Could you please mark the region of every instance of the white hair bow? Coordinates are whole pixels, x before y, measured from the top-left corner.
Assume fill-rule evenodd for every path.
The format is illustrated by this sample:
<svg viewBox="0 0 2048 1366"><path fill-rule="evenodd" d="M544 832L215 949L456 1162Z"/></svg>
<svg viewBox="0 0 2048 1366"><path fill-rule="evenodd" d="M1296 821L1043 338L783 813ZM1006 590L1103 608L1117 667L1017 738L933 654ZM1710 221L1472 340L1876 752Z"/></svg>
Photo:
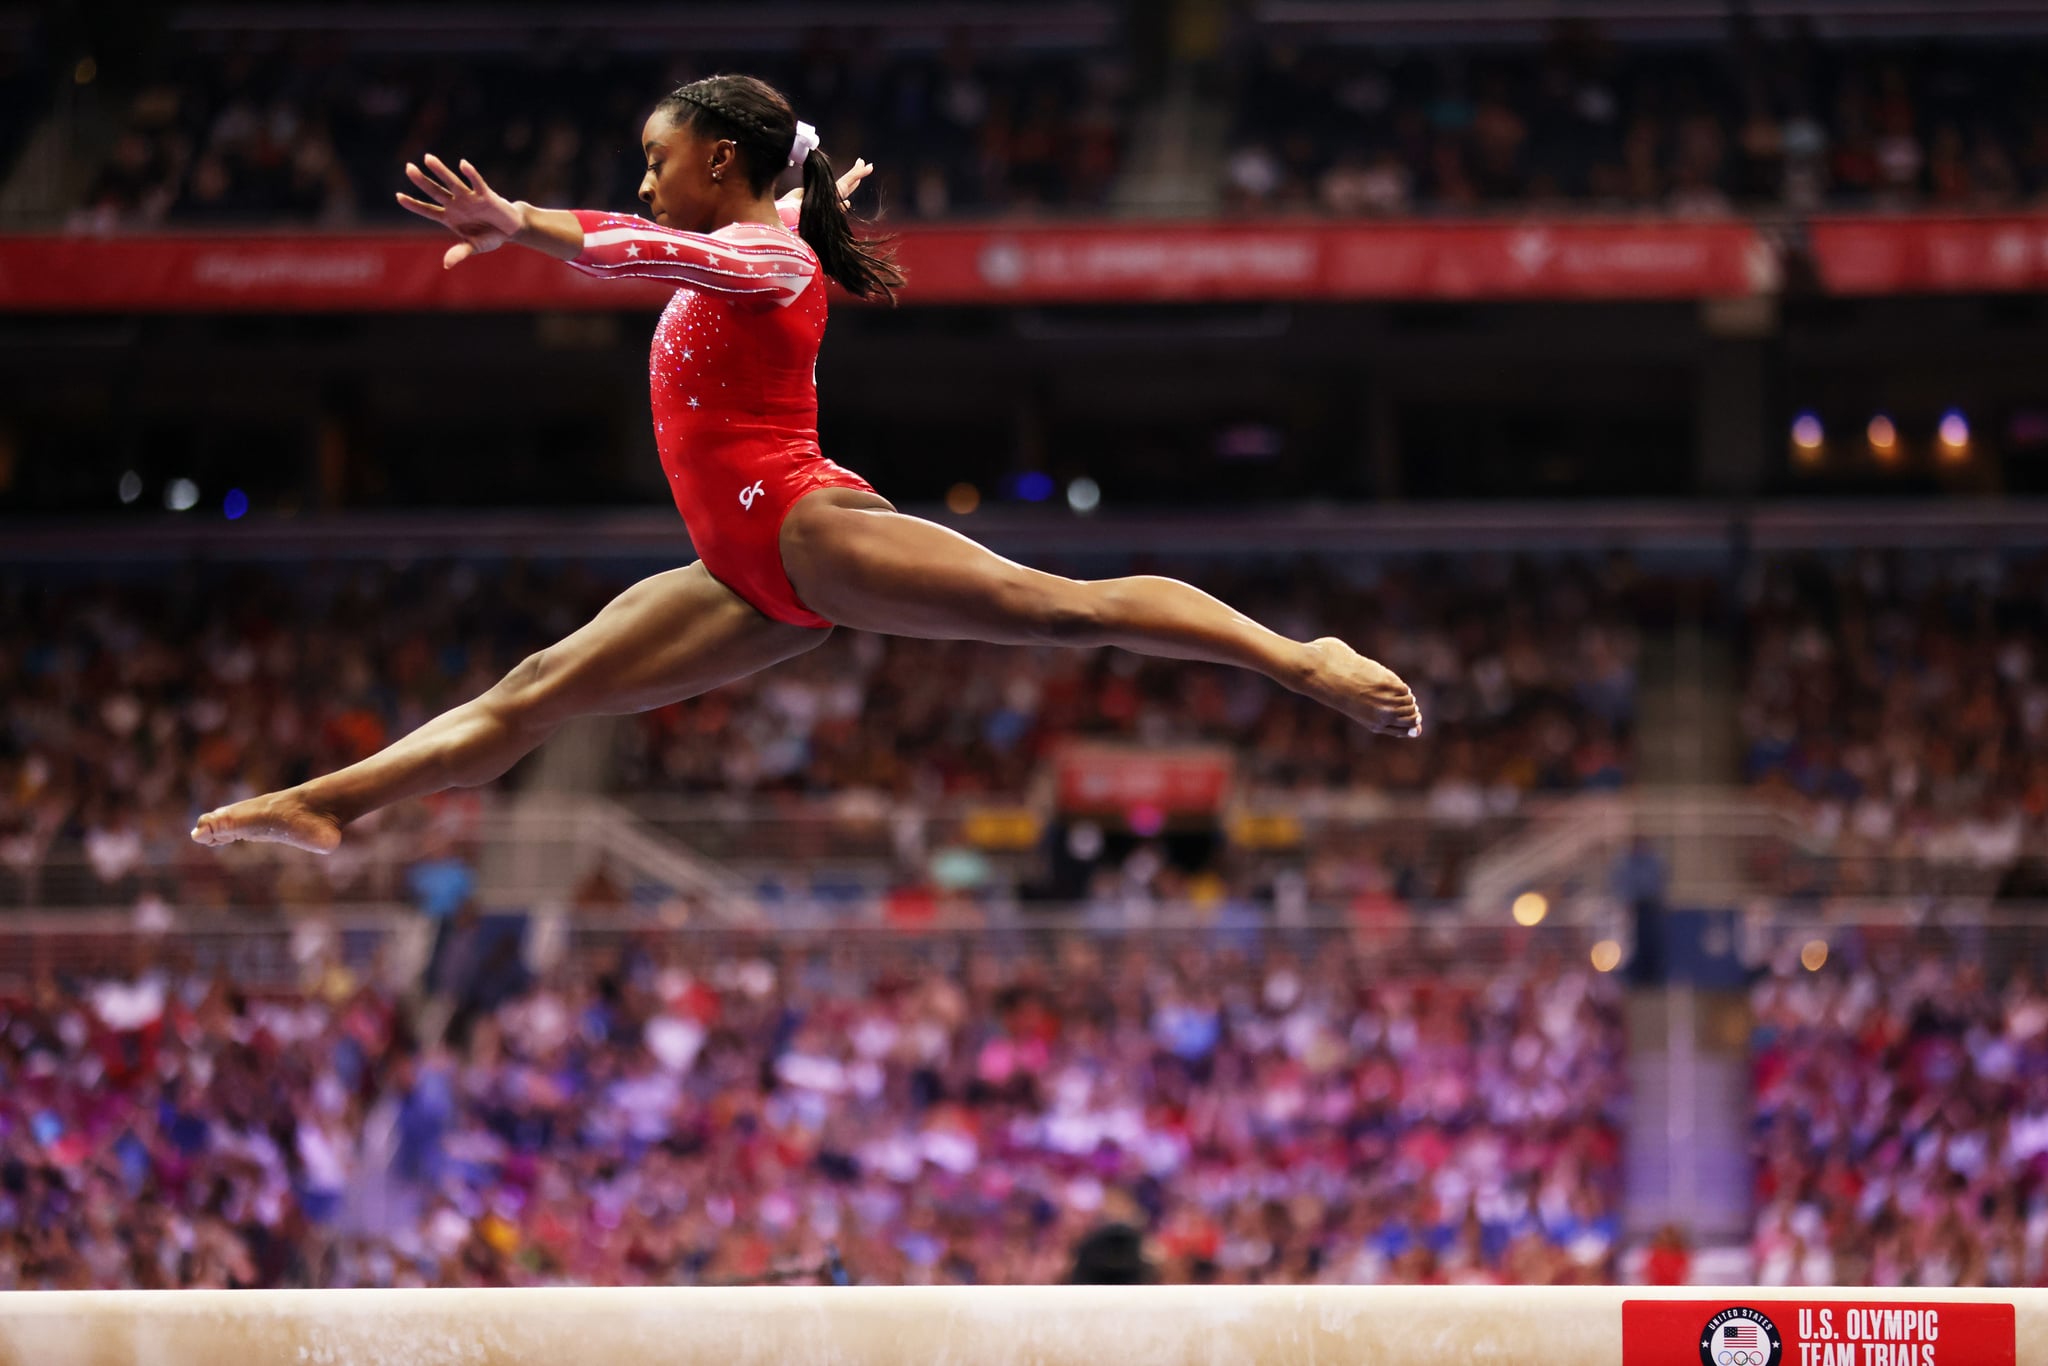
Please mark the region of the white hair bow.
<svg viewBox="0 0 2048 1366"><path fill-rule="evenodd" d="M820 141L816 129L810 124L799 121L796 126L796 132L788 164L792 166L799 166L806 160L810 152L819 146Z"/></svg>

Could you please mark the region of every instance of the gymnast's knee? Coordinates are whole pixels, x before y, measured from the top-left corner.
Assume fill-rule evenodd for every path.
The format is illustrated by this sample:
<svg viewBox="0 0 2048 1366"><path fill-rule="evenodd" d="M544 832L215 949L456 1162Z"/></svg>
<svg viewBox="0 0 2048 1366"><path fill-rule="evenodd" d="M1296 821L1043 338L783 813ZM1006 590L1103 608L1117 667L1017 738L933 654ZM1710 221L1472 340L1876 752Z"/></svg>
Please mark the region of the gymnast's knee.
<svg viewBox="0 0 2048 1366"><path fill-rule="evenodd" d="M1023 618L1034 642L1070 646L1086 646L1100 643L1106 626L1107 614L1104 594L1105 584L1065 579L1054 586L1033 585L1021 593L1022 603L1017 614Z"/></svg>

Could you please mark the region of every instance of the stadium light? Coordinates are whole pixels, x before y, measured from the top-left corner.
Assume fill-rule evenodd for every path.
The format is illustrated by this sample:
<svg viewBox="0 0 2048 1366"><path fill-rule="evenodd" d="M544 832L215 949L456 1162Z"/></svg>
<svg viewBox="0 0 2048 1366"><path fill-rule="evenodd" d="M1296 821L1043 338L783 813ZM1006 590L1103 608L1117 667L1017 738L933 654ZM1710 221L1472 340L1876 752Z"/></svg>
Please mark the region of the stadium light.
<svg viewBox="0 0 2048 1366"><path fill-rule="evenodd" d="M1791 425L1791 441L1795 452L1803 463L1809 464L1817 462L1823 452L1825 437L1824 427L1817 415L1809 411L1798 414Z"/></svg>
<svg viewBox="0 0 2048 1366"><path fill-rule="evenodd" d="M1070 481L1066 494L1069 506L1076 514L1085 515L1092 513L1100 505L1101 495L1099 485L1091 478L1083 476Z"/></svg>
<svg viewBox="0 0 2048 1366"><path fill-rule="evenodd" d="M1826 963L1829 953L1828 943L1823 939L1815 938L1803 945L1800 954L1801 965L1809 972L1818 972Z"/></svg>
<svg viewBox="0 0 2048 1366"><path fill-rule="evenodd" d="M1517 896L1512 903L1511 913L1517 924L1526 927L1533 927L1540 924L1546 917L1549 909L1547 898L1539 892L1527 891Z"/></svg>
<svg viewBox="0 0 2048 1366"><path fill-rule="evenodd" d="M172 480L166 487L164 501L167 509L180 512L189 510L199 502L200 490L194 481L183 477Z"/></svg>
<svg viewBox="0 0 2048 1366"><path fill-rule="evenodd" d="M117 493L120 502L125 505L136 503L141 495L143 488L143 482L140 474L132 469L123 473L118 482Z"/></svg>
<svg viewBox="0 0 2048 1366"><path fill-rule="evenodd" d="M1622 951L1618 941L1611 939L1604 939L1591 946L1590 961L1595 970L1601 973L1609 973L1620 965Z"/></svg>
<svg viewBox="0 0 2048 1366"><path fill-rule="evenodd" d="M225 517L229 520L238 520L249 511L249 499L243 490L236 488L229 490L224 499L223 510Z"/></svg>
<svg viewBox="0 0 2048 1366"><path fill-rule="evenodd" d="M1046 501L1053 495L1055 485L1051 476L1041 471L1027 471L1015 476L1011 486L1014 494L1021 501L1037 503Z"/></svg>
<svg viewBox="0 0 2048 1366"><path fill-rule="evenodd" d="M1942 416L1938 429L1938 443L1940 452L1945 461L1958 462L1967 459L1970 450L1971 436L1970 427L1964 414L1959 409L1951 409Z"/></svg>
<svg viewBox="0 0 2048 1366"><path fill-rule="evenodd" d="M959 482L949 488L945 501L948 510L956 515L963 516L972 514L979 507L980 497L978 489L971 483Z"/></svg>
<svg viewBox="0 0 2048 1366"><path fill-rule="evenodd" d="M1866 429L1866 436L1871 450L1882 460L1889 461L1896 456L1898 449L1898 438L1896 426L1888 415L1880 413L1870 419Z"/></svg>

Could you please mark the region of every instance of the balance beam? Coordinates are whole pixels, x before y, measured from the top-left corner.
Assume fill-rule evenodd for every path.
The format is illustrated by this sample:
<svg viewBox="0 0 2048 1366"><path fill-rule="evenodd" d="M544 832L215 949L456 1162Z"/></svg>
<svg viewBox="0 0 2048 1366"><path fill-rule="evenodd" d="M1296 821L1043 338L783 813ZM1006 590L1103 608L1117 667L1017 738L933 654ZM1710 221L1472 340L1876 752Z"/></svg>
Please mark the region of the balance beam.
<svg viewBox="0 0 2048 1366"><path fill-rule="evenodd" d="M27 1292L0 1295L0 1366L821 1366L1448 1366L1939 1366L2048 1366L2048 1292L1462 1287L1168 1287L837 1288Z"/></svg>

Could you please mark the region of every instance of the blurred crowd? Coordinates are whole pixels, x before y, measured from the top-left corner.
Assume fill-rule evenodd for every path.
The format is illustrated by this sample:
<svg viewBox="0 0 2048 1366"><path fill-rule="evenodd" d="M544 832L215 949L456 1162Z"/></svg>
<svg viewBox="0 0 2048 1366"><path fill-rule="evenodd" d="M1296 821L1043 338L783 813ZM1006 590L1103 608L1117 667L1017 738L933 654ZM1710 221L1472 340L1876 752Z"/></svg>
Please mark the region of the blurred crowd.
<svg viewBox="0 0 2048 1366"><path fill-rule="evenodd" d="M497 51L366 57L315 36L239 40L225 51L173 45L135 95L105 166L73 219L74 228L303 224L332 227L399 220L391 193L404 187L402 167L428 153L467 158L507 196L560 206L631 207L644 170L639 131L654 102L680 84L726 70L758 75L790 94L800 118L822 129L825 150L842 167L865 155L881 168L871 183L895 215L919 217L1100 205L1120 162L1127 77L1113 55L1021 52L961 35L937 51L901 51L872 40L818 42L798 53L714 55L698 49L683 61L558 42L541 55Z"/></svg>
<svg viewBox="0 0 2048 1366"><path fill-rule="evenodd" d="M1741 712L1750 782L1799 806L1811 835L1834 856L1830 866L1781 870L1789 891L1868 893L1921 890L1887 884L1886 859L1906 855L1948 867L1976 888L2039 896L2048 888L2021 885L2048 831L2048 638L2048 557L1861 553L1836 557L1798 556L1763 560L1750 577L1748 672Z"/></svg>
<svg viewBox="0 0 2048 1366"><path fill-rule="evenodd" d="M1229 743L1241 757L1243 778L1265 789L1411 793L1433 817L1464 825L1511 811L1526 794L1619 785L1629 778L1636 642L1627 562L1482 558L1450 563L1302 565L1269 579L1210 566L1188 572L1277 628L1301 638L1336 633L1385 660L1416 686L1433 733L1416 745L1370 739L1332 714L1251 675L1103 651L1019 650L844 634L810 654L699 699L646 714L620 727L613 785L630 793L1023 799L1051 749L1065 736ZM226 573L194 569L143 580L72 582L60 576L19 576L0 590L0 897L56 904L131 904L142 898L188 908L321 901L377 871L348 843L332 860L232 860L191 846L186 836L197 813L353 762L493 683L522 656L582 625L624 582L570 566L443 563L407 566L364 564ZM457 799L399 807L388 819L416 824L424 848L464 840L473 807ZM1448 894L1433 878L1409 895ZM1521 603L1514 614L1497 611L1502 593Z"/></svg>
<svg viewBox="0 0 2048 1366"><path fill-rule="evenodd" d="M10 1009L0 1041L0 1288L660 1284L823 1278L834 1255L856 1283L1058 1282L1088 1231L1113 1223L1138 1231L1131 1278L1205 1282L1607 1282L1616 1274L1622 1079L1619 995L1607 978L1541 961L1405 977L1337 942L1272 943L1248 955L1205 941L1034 940L727 943L703 952L671 935L548 973L423 1043L397 996L329 962L299 991L266 996L162 964L64 984L47 977Z"/></svg>
<svg viewBox="0 0 2048 1366"><path fill-rule="evenodd" d="M1567 26L1549 44L1469 50L1402 49L1267 37L1235 53L1233 147L1226 175L1229 199L1240 207L1293 207L1349 216L1468 212L1494 206L1568 203L1709 217L1744 208L1997 208L2048 195L2048 87L2041 81L2038 49L2023 43L1857 45L1820 42L1808 31L1780 41L1740 31L1725 41L1693 46L1617 47L1589 27Z"/></svg>
<svg viewBox="0 0 2048 1366"><path fill-rule="evenodd" d="M2039 1286L2048 1276L2048 999L2037 965L1988 941L1972 946L1867 938L1832 944L1826 972L1787 971L1761 981L1752 995L1757 1207L1754 1250L1757 1284L1944 1286ZM1977 962L2000 962L1999 974L1988 977Z"/></svg>
<svg viewBox="0 0 2048 1366"><path fill-rule="evenodd" d="M724 69L757 73L787 90L842 165L866 155L881 168L872 183L895 218L1102 209L1133 154L1128 144L1138 105L1130 44L1043 45L962 27L940 37L928 31L820 30L792 48L664 57L591 35L420 54L312 33L214 38L173 33L154 45L142 80L123 85L119 132L73 221L80 230L152 225L345 224L393 221L402 165L429 150L468 157L509 194L544 203L627 206L641 174L637 131L651 103L677 83ZM1241 210L1310 210L1351 217L1567 204L1712 217L1739 209L1903 208L1986 209L2029 203L2048 191L2048 98L2037 48L2024 42L1881 43L1820 40L1808 29L1764 37L1749 29L1690 44L1613 43L1591 25L1564 25L1546 42L1428 48L1329 39L1251 23L1223 42L1214 96L1223 119L1221 179L1225 204Z"/></svg>
<svg viewBox="0 0 2048 1366"><path fill-rule="evenodd" d="M1337 859L1304 851L1297 891L1320 905L1386 897L1418 905L1455 895L1468 846L1542 796L1614 788L1633 781L1639 635L1661 585L1623 557L1400 557L1291 560L1268 570L1216 561L1168 566L1295 638L1337 634L1399 671L1416 689L1430 726L1418 744L1381 741L1252 674L1107 650L1015 649L840 633L818 650L712 694L620 722L604 760L615 792L951 808L963 803L1030 805L1060 745L1074 739L1229 748L1240 787L1305 809L1350 796L1386 797L1439 847L1403 844L1398 821L1359 832ZM631 575L558 563L361 563L303 568L177 570L148 578L21 574L0 585L0 902L201 907L327 900L381 869L351 845L333 860L233 861L195 849L185 837L197 812L348 764L495 682L518 659L586 622ZM1811 855L1782 840L1754 842L1758 881L1792 895L1969 891L2048 894L2037 854L2048 842L2048 557L1869 554L1764 556L1744 576L1731 616L1744 634L1738 712L1747 782L1797 815ZM1275 891L1241 866L1179 864L1152 851L1104 886L1073 882L1062 899L1189 896L1188 874L1221 875L1228 896L1271 901ZM474 837L475 803L456 798L398 807L386 820L430 854Z"/></svg>
<svg viewBox="0 0 2048 1366"><path fill-rule="evenodd" d="M231 572L174 569L151 577L74 580L60 573L10 575L0 586L0 897L11 903L270 908L282 900L318 902L364 870L347 849L331 869L305 859L247 864L207 854L187 838L197 814L230 800L291 784L366 756L445 709L485 690L526 653L576 628L608 599L611 589L572 567L438 565L428 568L346 564L300 573L284 568ZM436 811L422 807L401 816L431 822Z"/></svg>
<svg viewBox="0 0 2048 1366"><path fill-rule="evenodd" d="M711 791L723 786L791 786L818 794L862 788L904 798L1021 793L1055 743L1075 735L1161 746L1219 741L1239 748L1242 776L1262 788L1301 791L1367 786L1422 795L1433 812L1455 820L1511 809L1524 794L1619 786L1628 780L1638 634L1630 611L1636 576L1626 559L1476 557L1288 563L1264 574L1206 562L1177 572L1297 640L1335 634L1398 672L1414 689L1442 744L1389 745L1252 673L1109 651L1030 649L875 637L848 633L764 677L761 685L646 714L625 747L630 786ZM704 742L736 732L755 741L737 751Z"/></svg>

